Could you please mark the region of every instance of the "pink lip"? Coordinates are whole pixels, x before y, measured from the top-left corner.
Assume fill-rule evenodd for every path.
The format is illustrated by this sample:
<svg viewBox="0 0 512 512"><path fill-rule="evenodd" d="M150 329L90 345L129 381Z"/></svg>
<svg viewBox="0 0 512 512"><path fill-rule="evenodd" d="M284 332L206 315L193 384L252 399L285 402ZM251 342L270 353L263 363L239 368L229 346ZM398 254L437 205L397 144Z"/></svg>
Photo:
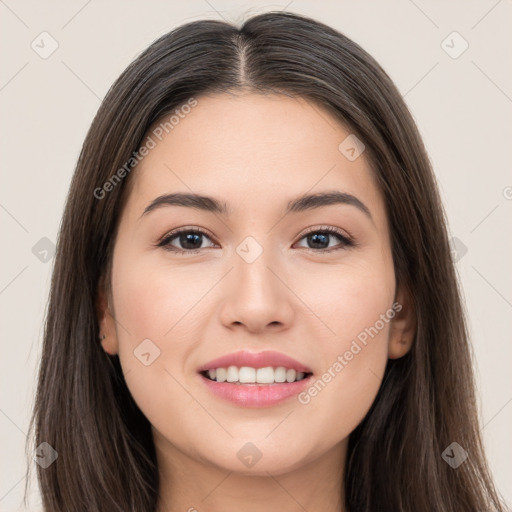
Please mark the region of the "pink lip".
<svg viewBox="0 0 512 512"><path fill-rule="evenodd" d="M213 394L238 406L256 408L260 408L272 406L302 392L310 383L312 376L307 377L301 380L292 383L256 384L237 384L225 382L221 383L211 380L199 373L199 377Z"/></svg>
<svg viewBox="0 0 512 512"><path fill-rule="evenodd" d="M226 368L230 366L235 366L240 367L244 366L256 368L273 367L284 367L288 369L294 369L298 372L309 373L313 373L310 368L290 357L278 352L272 351L266 351L255 353L247 351L239 351L234 353L226 355L211 361L201 366L197 371L200 372L218 368Z"/></svg>

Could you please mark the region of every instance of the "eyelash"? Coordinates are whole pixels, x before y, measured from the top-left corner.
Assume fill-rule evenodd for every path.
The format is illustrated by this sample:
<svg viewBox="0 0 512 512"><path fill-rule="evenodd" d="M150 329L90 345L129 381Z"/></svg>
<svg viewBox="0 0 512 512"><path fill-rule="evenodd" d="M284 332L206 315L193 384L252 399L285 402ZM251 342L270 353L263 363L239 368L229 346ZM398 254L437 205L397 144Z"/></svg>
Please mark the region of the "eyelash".
<svg viewBox="0 0 512 512"><path fill-rule="evenodd" d="M195 254L201 251L202 249L179 249L170 245L170 242L178 236L182 234L201 234L213 241L211 236L203 230L198 228L181 228L165 235L156 245L156 246L173 253L182 254ZM319 233L323 234L334 235L341 241L341 246L329 249L317 249L305 248L308 252L317 253L330 253L339 250L357 246L356 242L352 238L345 235L337 229L332 227L326 226L327 227L316 228L302 235L299 241L311 234Z"/></svg>

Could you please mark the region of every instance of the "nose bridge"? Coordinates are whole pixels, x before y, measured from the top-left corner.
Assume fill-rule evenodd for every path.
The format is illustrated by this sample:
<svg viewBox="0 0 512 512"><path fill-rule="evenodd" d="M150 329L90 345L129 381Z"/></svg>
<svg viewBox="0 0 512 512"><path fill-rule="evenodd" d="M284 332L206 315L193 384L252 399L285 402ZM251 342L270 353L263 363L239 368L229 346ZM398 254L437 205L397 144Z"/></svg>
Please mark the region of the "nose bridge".
<svg viewBox="0 0 512 512"><path fill-rule="evenodd" d="M280 267L278 253L275 247L265 246L252 236L247 236L235 249L234 267L231 274L233 284L230 288L231 292L224 303L222 314L222 321L227 324L236 323L242 323L251 330L258 330L270 324L277 324L286 325L290 322L293 312L290 292L284 284L284 277L279 277ZM264 237L266 244L270 243L271 237Z"/></svg>
<svg viewBox="0 0 512 512"><path fill-rule="evenodd" d="M257 240L254 236L246 236L236 248L235 269L234 268L235 278L239 284L241 292L247 291L253 298L257 298L271 300L274 294L275 288L280 286L279 281L270 269L279 267L278 259L276 256L276 249L270 245L271 237L259 237L261 242Z"/></svg>

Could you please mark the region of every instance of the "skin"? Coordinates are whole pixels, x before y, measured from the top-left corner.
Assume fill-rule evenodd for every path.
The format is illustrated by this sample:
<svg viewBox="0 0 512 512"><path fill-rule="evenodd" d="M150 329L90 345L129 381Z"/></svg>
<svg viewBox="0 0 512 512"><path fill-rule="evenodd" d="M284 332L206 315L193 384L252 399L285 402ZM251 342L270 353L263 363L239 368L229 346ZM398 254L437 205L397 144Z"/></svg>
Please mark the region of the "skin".
<svg viewBox="0 0 512 512"><path fill-rule="evenodd" d="M239 93L200 96L196 107L155 146L134 171L134 185L122 215L114 250L111 296L99 289L100 321L104 350L119 356L129 390L152 425L161 479L159 511L207 510L213 512L277 510L344 511L341 490L348 437L365 416L378 392L388 358L403 357L411 347L415 325L411 302L401 287L396 290L388 221L383 200L365 154L350 162L337 148L351 132L319 105L285 96ZM308 365L318 379L349 347L358 334L374 324L396 301L403 307L308 404L300 404L296 396L270 408L242 408L213 396L197 376L198 367L212 359L242 349L257 352L268 349L282 352ZM195 192L225 201L234 213L229 217L185 207L165 205L140 218L147 205L159 195L174 192ZM354 206L339 204L303 212L283 214L287 202L303 194L332 190L353 194L370 209L372 220ZM199 247L199 252L187 254L172 253L155 244L172 230L180 227L197 228L210 232L188 247ZM358 245L348 248L333 234L324 245L312 245L304 235L329 225L351 235ZM252 264L241 258L235 248L248 236L252 236L264 250ZM133 353L143 339L149 339L160 349L160 356L147 367ZM236 454L249 441L263 454L252 468L245 467ZM171 245L179 249L184 247L176 236Z"/></svg>

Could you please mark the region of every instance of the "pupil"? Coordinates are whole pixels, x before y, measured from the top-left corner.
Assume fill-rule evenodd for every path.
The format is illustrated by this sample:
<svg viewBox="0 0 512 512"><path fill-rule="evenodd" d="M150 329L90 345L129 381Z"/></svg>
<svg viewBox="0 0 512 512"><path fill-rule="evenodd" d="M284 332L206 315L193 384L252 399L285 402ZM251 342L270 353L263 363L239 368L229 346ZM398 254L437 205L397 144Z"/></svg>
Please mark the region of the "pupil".
<svg viewBox="0 0 512 512"><path fill-rule="evenodd" d="M320 244L325 243L328 245L328 236L324 234L313 234L308 237L310 241L313 241L313 244L318 243L318 242L320 238Z"/></svg>
<svg viewBox="0 0 512 512"><path fill-rule="evenodd" d="M187 233L189 234L181 235L180 238L180 242L184 248L194 249L198 247L193 245L194 240L197 243L199 239L199 247L200 245L200 236L202 235L195 233ZM192 246L188 245L192 244Z"/></svg>

